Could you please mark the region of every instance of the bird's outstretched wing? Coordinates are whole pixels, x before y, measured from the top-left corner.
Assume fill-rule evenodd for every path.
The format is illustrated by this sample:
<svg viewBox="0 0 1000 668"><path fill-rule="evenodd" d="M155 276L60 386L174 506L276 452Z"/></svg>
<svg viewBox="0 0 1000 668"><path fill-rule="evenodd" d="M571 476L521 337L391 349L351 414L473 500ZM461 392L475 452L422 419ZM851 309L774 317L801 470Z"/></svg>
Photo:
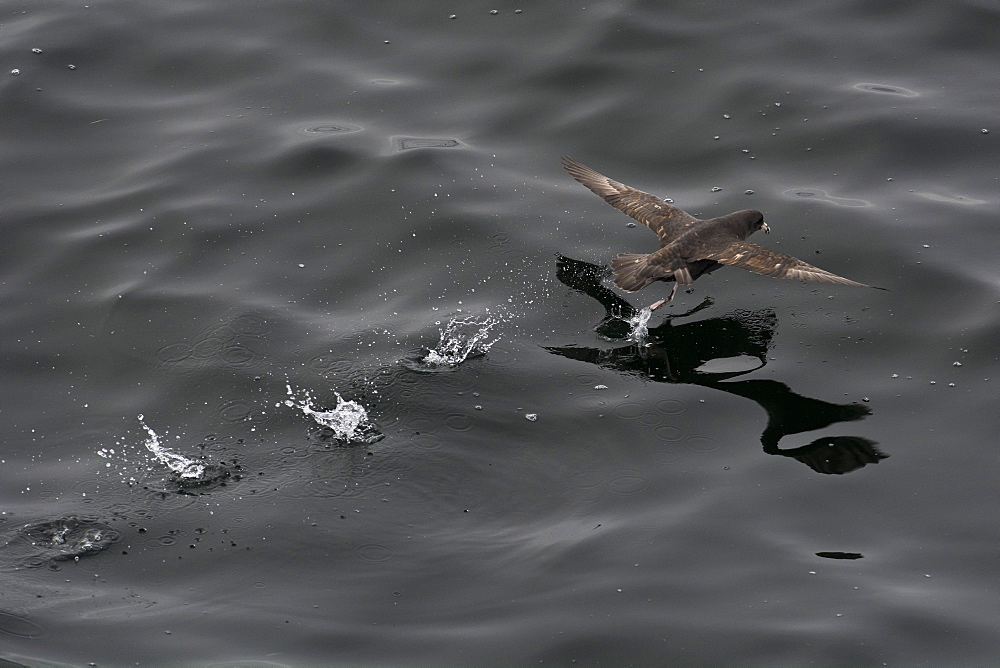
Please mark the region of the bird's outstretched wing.
<svg viewBox="0 0 1000 668"><path fill-rule="evenodd" d="M701 221L693 216L659 198L613 180L567 156L563 156L562 161L564 168L572 177L613 206L647 226L659 237L661 247L669 244L684 232Z"/></svg>
<svg viewBox="0 0 1000 668"><path fill-rule="evenodd" d="M794 257L748 241L736 241L720 249L699 256L722 264L742 268L755 273L778 278L805 280L863 287L873 287L837 275L804 262Z"/></svg>

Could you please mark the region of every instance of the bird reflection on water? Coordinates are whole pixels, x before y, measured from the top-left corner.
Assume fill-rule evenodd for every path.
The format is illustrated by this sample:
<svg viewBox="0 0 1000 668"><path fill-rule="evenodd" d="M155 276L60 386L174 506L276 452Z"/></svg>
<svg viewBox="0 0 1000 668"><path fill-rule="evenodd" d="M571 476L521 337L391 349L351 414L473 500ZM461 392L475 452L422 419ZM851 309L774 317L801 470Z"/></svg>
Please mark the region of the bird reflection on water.
<svg viewBox="0 0 1000 668"><path fill-rule="evenodd" d="M673 320L691 315L712 306L712 299L707 299L690 311L669 317L662 325L649 329L644 343L633 343L615 348L598 348L578 346L546 347L552 353L629 374L634 374L659 382L695 384L751 399L767 411L768 423L760 437L765 453L795 458L816 472L827 474L844 474L878 462L888 456L879 450L874 441L858 436L825 436L799 447L781 450L777 443L786 436L822 429L836 423L861 420L872 412L861 404L836 404L799 395L782 382L766 379L730 380L764 366L777 323L776 314L770 309L752 311L738 310L721 317L674 325ZM559 255L557 262L557 278L569 287L590 296L604 306L606 314L594 330L609 341L626 340L630 333L630 322L639 311L603 284L610 273L607 268ZM706 362L737 357L755 358L760 364L750 369L715 372L703 370Z"/></svg>

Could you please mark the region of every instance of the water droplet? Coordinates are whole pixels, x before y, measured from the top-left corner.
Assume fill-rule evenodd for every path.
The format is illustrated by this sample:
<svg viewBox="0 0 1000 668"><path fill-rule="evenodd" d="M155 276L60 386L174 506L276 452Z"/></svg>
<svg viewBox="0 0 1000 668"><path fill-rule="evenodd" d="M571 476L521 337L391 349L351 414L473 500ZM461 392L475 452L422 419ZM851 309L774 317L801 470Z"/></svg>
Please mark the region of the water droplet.
<svg viewBox="0 0 1000 668"><path fill-rule="evenodd" d="M723 189L720 187L716 186L711 189L711 192L719 192Z"/></svg>
<svg viewBox="0 0 1000 668"><path fill-rule="evenodd" d="M750 189L747 189L745 192L746 195L753 195L754 193L754 191Z"/></svg>

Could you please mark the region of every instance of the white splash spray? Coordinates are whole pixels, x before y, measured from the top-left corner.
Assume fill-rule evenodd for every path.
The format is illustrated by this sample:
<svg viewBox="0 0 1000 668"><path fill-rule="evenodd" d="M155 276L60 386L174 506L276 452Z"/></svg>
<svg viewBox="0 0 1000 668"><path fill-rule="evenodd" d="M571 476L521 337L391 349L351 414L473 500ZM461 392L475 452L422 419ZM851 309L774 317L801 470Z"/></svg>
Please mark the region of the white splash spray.
<svg viewBox="0 0 1000 668"><path fill-rule="evenodd" d="M144 421L144 416L140 414L138 420L148 435L144 445L160 463L166 465L182 479L196 479L204 476L205 466L197 462L172 451L161 444L160 437Z"/></svg>
<svg viewBox="0 0 1000 668"><path fill-rule="evenodd" d="M283 402L286 406L299 409L302 413L311 418L318 424L332 430L337 440L356 443L373 443L384 437L370 419L366 410L360 403L352 400L345 400L336 390L337 405L331 410L319 410L314 403L311 393L307 390L300 390L298 396L290 384L286 383L288 398Z"/></svg>
<svg viewBox="0 0 1000 668"><path fill-rule="evenodd" d="M490 315L478 320L474 315L464 318L452 318L446 326L440 330L440 340L434 348L429 349L426 355L421 361L428 366L454 366L463 362L470 356L485 355L500 337L490 338L492 328L504 321L499 317Z"/></svg>
<svg viewBox="0 0 1000 668"><path fill-rule="evenodd" d="M648 334L648 322L652 316L652 312L649 307L644 307L627 320L631 327L629 334L628 339L637 343L644 343Z"/></svg>

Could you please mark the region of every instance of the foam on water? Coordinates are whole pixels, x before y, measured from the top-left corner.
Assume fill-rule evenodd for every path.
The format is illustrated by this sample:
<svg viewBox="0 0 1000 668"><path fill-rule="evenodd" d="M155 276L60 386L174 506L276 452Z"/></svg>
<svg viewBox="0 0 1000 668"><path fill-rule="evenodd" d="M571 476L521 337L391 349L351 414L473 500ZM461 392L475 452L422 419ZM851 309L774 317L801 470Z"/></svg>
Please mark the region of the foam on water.
<svg viewBox="0 0 1000 668"><path fill-rule="evenodd" d="M290 384L286 383L288 398L283 402L286 406L297 409L323 427L331 430L335 439L347 443L373 443L381 439L383 435L370 419L366 409L358 402L344 399L338 392L334 391L338 404L331 410L318 409L309 390L294 391Z"/></svg>

